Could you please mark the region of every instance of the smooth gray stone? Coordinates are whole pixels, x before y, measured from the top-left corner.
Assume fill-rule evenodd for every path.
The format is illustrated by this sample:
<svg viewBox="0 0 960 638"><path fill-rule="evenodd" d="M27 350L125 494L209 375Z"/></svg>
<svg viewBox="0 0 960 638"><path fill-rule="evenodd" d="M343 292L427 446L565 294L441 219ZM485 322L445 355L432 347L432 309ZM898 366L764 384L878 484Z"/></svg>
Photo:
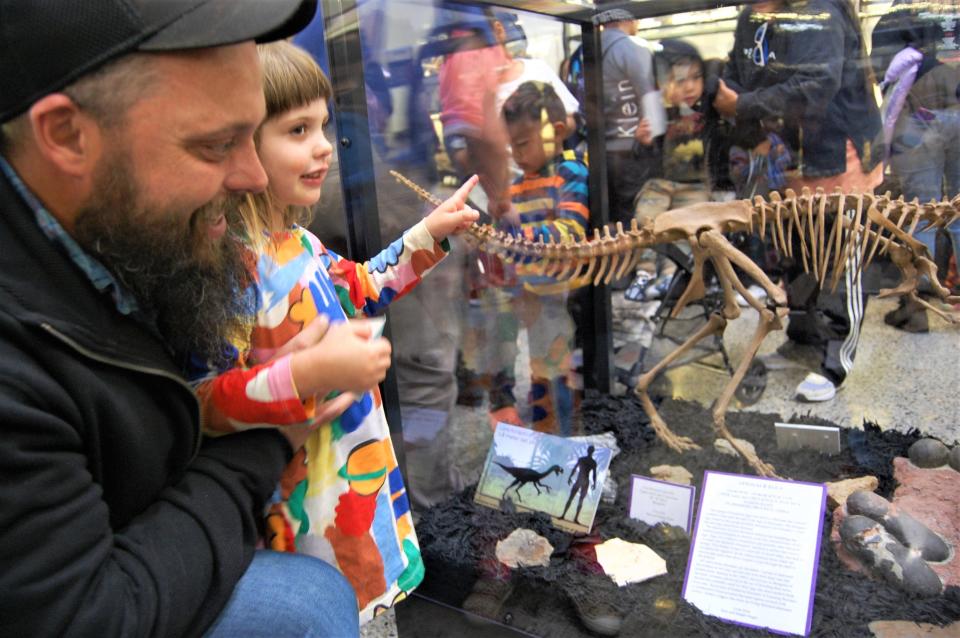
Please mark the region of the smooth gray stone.
<svg viewBox="0 0 960 638"><path fill-rule="evenodd" d="M885 522L886 529L896 538L907 547L919 551L922 558L927 561L940 562L949 558L950 550L944 540L925 525L905 512L901 512L894 516L889 516Z"/></svg>
<svg viewBox="0 0 960 638"><path fill-rule="evenodd" d="M949 454L949 450L943 443L938 440L930 438L926 438L917 441L911 445L908 451L908 456L915 466L923 468L932 468L939 467L947 463Z"/></svg>
<svg viewBox="0 0 960 638"><path fill-rule="evenodd" d="M949 465L955 470L960 472L960 444L957 444L950 453L949 458Z"/></svg>
<svg viewBox="0 0 960 638"><path fill-rule="evenodd" d="M839 533L845 546L848 540L852 539L857 535L871 528L880 525L875 521L867 517L859 515L848 515L842 521L839 528ZM846 547L852 551L857 552L857 547Z"/></svg>
<svg viewBox="0 0 960 638"><path fill-rule="evenodd" d="M848 498L846 504L847 510L849 514L861 515L866 516L876 521L882 521L889 511L890 507L890 503L883 497L871 491L863 490L852 493Z"/></svg>
<svg viewBox="0 0 960 638"><path fill-rule="evenodd" d="M875 566L875 570L889 580L888 574L893 576L894 582L899 581L899 583L906 592L922 597L930 597L939 596L943 590L943 584L939 577L925 561L915 552L898 543L894 544L887 543L886 549L896 558L896 565L885 563Z"/></svg>
<svg viewBox="0 0 960 638"><path fill-rule="evenodd" d="M920 556L918 552L903 545L884 528L882 524L863 516L852 515L844 518L839 531L844 547L860 559L877 576L913 595L924 597L938 596L942 593L943 585L939 577Z"/></svg>
<svg viewBox="0 0 960 638"><path fill-rule="evenodd" d="M848 514L866 517L883 525L886 530L902 544L919 552L924 560L939 562L947 559L950 554L949 548L942 538L906 512L892 514L890 502L876 493L863 490L849 495L846 505Z"/></svg>

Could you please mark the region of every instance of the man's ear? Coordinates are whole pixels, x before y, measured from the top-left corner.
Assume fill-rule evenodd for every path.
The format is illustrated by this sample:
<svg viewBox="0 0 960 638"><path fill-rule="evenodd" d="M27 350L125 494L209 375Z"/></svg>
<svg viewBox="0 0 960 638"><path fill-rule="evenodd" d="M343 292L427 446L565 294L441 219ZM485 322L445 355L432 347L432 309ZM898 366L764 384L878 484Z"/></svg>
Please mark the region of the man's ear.
<svg viewBox="0 0 960 638"><path fill-rule="evenodd" d="M28 113L30 127L37 150L47 161L54 165L62 172L73 177L82 178L89 175L96 163L99 152L99 142L100 132L99 125L88 115L84 113L70 97L60 92L45 96L33 104Z"/></svg>

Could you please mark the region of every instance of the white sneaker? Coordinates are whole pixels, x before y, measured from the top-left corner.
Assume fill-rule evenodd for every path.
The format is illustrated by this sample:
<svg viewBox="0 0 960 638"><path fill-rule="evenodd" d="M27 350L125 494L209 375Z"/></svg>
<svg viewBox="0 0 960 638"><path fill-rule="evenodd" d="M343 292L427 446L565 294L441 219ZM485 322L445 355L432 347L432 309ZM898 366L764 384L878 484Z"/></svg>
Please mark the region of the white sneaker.
<svg viewBox="0 0 960 638"><path fill-rule="evenodd" d="M748 293L762 303L764 302L767 296L767 293L764 288L756 284L753 284L746 289ZM749 305L745 297L737 292L736 297L737 304L742 307L748 307Z"/></svg>
<svg viewBox="0 0 960 638"><path fill-rule="evenodd" d="M623 293L626 300L638 302L645 301L645 290L653 278L653 274L642 270L637 272L636 276Z"/></svg>
<svg viewBox="0 0 960 638"><path fill-rule="evenodd" d="M798 386L795 393L796 398L802 401L811 402L819 402L831 400L836 396L836 387L832 381L819 374L811 372L806 377Z"/></svg>

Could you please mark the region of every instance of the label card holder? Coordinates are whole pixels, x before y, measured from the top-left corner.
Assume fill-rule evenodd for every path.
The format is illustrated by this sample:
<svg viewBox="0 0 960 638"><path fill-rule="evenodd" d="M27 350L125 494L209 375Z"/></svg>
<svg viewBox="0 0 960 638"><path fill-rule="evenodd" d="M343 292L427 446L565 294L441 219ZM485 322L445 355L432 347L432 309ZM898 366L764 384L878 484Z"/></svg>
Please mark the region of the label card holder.
<svg viewBox="0 0 960 638"><path fill-rule="evenodd" d="M839 427L784 423L776 422L775 427L776 438L778 447L781 451L788 451L802 449L811 449L827 455L834 455L840 453L841 449L840 438L840 431Z"/></svg>
<svg viewBox="0 0 960 638"><path fill-rule="evenodd" d="M682 485L639 476L633 474L628 512L629 517L650 524L664 523L682 528L688 535L691 531L695 489L693 485Z"/></svg>

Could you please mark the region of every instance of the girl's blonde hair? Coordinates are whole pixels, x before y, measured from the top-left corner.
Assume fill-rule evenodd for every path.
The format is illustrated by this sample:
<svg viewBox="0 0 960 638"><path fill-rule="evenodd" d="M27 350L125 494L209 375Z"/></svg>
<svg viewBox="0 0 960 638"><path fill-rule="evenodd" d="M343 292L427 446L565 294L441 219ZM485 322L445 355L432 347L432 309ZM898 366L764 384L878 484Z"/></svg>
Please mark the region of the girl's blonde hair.
<svg viewBox="0 0 960 638"><path fill-rule="evenodd" d="M332 87L328 78L310 54L301 48L287 41L277 41L257 46L262 69L262 82L266 106L266 121L293 109L305 106L318 99L329 100L332 96ZM255 246L260 247L266 242L268 236L288 228L294 224L308 225L313 211L306 207L290 207L283 211L282 220L272 214L272 204L269 184L265 192L247 195L240 207L240 215L247 237ZM259 130L256 138L259 144Z"/></svg>

